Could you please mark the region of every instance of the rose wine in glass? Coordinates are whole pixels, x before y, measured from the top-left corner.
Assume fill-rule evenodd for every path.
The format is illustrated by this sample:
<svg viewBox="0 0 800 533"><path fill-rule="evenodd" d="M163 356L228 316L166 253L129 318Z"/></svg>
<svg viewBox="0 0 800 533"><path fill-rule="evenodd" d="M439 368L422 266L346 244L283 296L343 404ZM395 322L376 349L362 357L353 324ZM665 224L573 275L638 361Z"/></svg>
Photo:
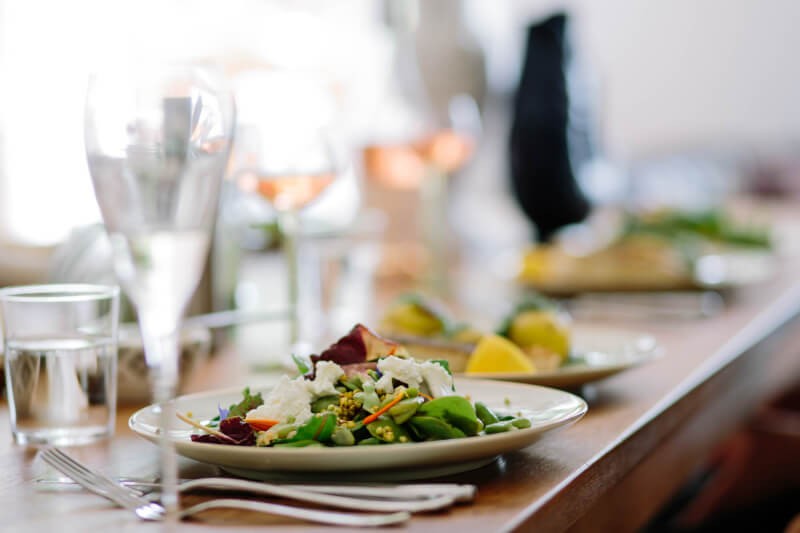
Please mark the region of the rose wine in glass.
<svg viewBox="0 0 800 533"><path fill-rule="evenodd" d="M145 358L150 371L153 396L161 410L161 449L162 503L174 520L177 515L177 460L169 435L175 419L173 400L178 380L178 331L184 310L201 277L215 217L221 181L231 147L234 122L234 110L232 98L223 78L213 70L195 65L175 64L142 69L113 69L94 75L90 81L86 102L85 137L88 162L95 193L112 246L114 268L120 283L136 308L145 349Z"/></svg>
<svg viewBox="0 0 800 533"><path fill-rule="evenodd" d="M303 336L301 312L299 302L298 255L298 242L301 232L300 212L312 203L335 182L339 174L339 162L330 131L334 121L336 104L333 90L312 73L277 69L252 71L239 79L237 87L237 101L239 116L239 129L233 158L234 178L240 190L257 194L274 207L281 232L288 277L289 339L290 350L297 355L307 355L313 347Z"/></svg>

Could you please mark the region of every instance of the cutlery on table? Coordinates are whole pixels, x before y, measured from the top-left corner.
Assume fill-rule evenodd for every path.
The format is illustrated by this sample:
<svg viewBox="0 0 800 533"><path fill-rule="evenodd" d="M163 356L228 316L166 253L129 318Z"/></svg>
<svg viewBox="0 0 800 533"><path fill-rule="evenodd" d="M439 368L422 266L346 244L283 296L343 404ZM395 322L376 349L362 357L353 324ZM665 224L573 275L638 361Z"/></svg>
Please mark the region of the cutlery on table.
<svg viewBox="0 0 800 533"><path fill-rule="evenodd" d="M407 521L411 515L407 512L396 512L388 514L356 514L308 509L270 503L235 499L217 499L201 503L179 511L179 518L185 518L206 510L221 508L232 508L259 512L314 522L355 527L370 527L395 524ZM166 510L159 504L148 500L131 489L118 484L111 479L88 468L59 450L47 449L39 453L45 462L88 490L109 500L124 508L131 510L142 520L159 521L166 519Z"/></svg>
<svg viewBox="0 0 800 533"><path fill-rule="evenodd" d="M413 484L392 485L388 484L370 484L364 483L340 485L275 483L270 485L283 489L284 487L322 494L338 494L372 500L429 500L445 495L453 496L455 502L468 502L473 500L477 489L474 485L445 483ZM146 495L161 488L161 483L148 479L123 477L113 479L119 484L134 490L140 495ZM202 488L207 481L211 489L217 479L230 480L232 478L200 478L196 479L179 479L179 486L186 484L183 491ZM40 478L35 481L42 486L79 486L74 481L67 479L58 479ZM247 491L252 487L259 488L267 483L235 479L236 482L241 484L241 491Z"/></svg>
<svg viewBox="0 0 800 533"><path fill-rule="evenodd" d="M179 480L179 492L186 492L205 488L264 494L325 504L327 495L341 496L330 500L329 506L363 510L365 499L370 501L370 509L386 511L395 510L394 505L383 506L386 503L397 503L399 509L412 512L426 511L444 507L456 502L469 502L475 497L476 486L467 484L440 483L406 484L395 485L381 484L351 484L341 485L319 484L279 484L242 480L238 479L212 477L214 478L186 479ZM118 478L115 482L119 485L130 490L135 496L142 496L160 488L160 483L131 478ZM87 468L62 451L56 448L47 450L48 454L55 454L79 467ZM75 485L74 481L55 479L40 479L36 482L45 485Z"/></svg>

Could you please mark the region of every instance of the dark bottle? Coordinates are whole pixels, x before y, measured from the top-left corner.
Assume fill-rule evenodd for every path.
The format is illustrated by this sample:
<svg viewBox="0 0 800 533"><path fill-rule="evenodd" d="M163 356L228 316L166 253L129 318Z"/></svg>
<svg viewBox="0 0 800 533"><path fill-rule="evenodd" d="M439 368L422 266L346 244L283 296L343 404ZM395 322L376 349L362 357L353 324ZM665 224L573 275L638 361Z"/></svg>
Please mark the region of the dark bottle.
<svg viewBox="0 0 800 533"><path fill-rule="evenodd" d="M529 27L526 51L522 73L514 104L510 141L511 175L513 193L524 212L537 228L539 241L547 241L560 227L582 221L590 212L590 205L575 180L568 136L570 117L570 106L566 72L568 52L565 36L566 16L559 14Z"/></svg>

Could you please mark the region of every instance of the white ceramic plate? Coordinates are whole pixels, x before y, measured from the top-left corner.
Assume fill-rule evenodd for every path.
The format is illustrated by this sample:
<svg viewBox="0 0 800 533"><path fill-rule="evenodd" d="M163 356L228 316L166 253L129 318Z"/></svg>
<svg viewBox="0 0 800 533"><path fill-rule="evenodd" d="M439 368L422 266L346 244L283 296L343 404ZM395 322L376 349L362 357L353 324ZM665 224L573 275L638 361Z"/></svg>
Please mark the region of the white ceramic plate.
<svg viewBox="0 0 800 533"><path fill-rule="evenodd" d="M554 371L533 373L494 373L470 374L469 377L484 378L533 384L551 387L575 387L613 375L651 360L663 354L663 349L651 335L609 328L580 326L574 328L572 335L572 351L576 361Z"/></svg>
<svg viewBox="0 0 800 533"><path fill-rule="evenodd" d="M523 448L535 442L546 432L572 424L582 417L588 407L580 397L558 390L515 383L456 378L456 391L484 403L497 411L527 417L532 423L531 428L504 433L459 439L405 444L320 448L262 448L190 442L191 428L174 432L177 452L182 456L219 466L237 475L260 479L290 479L295 477L352 481L363 479L399 480L432 477L470 470L488 463L501 454ZM218 405L229 405L241 399L241 389L229 389L179 397L176 401L178 412L192 412L194 418L200 420L209 419L216 415ZM157 443L158 409L152 405L135 412L129 420L129 427L139 435ZM510 406L505 405L506 398L511 401Z"/></svg>
<svg viewBox="0 0 800 533"><path fill-rule="evenodd" d="M558 268L557 275L531 280L523 277L519 280L521 284L551 295L572 295L588 292L611 292L666 291L698 289L731 290L762 282L771 278L776 271L777 257L774 252L768 251L730 248L719 252L705 254L697 259L691 271L684 274L676 273L666 274L657 270L650 271L641 268L634 272L623 272L619 270L612 270L606 273L593 271L591 266L585 267L586 271L581 271L578 267L568 268Z"/></svg>

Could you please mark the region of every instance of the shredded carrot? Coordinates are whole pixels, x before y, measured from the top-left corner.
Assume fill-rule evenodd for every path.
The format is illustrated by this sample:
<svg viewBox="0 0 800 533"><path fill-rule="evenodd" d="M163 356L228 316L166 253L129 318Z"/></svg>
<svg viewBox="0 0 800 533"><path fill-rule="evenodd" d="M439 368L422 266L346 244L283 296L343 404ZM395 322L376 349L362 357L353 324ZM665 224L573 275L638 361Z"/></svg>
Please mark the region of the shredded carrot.
<svg viewBox="0 0 800 533"><path fill-rule="evenodd" d="M425 398L430 401L433 401L433 398L430 396L421 392L419 392L419 395Z"/></svg>
<svg viewBox="0 0 800 533"><path fill-rule="evenodd" d="M256 430L265 431L269 429L280 422L275 420L261 419L245 419L245 422Z"/></svg>
<svg viewBox="0 0 800 533"><path fill-rule="evenodd" d="M405 389L401 392L395 398L382 408L372 414L363 419L363 424L366 425L374 421L381 415L387 411L401 400L402 400L406 393Z"/></svg>

